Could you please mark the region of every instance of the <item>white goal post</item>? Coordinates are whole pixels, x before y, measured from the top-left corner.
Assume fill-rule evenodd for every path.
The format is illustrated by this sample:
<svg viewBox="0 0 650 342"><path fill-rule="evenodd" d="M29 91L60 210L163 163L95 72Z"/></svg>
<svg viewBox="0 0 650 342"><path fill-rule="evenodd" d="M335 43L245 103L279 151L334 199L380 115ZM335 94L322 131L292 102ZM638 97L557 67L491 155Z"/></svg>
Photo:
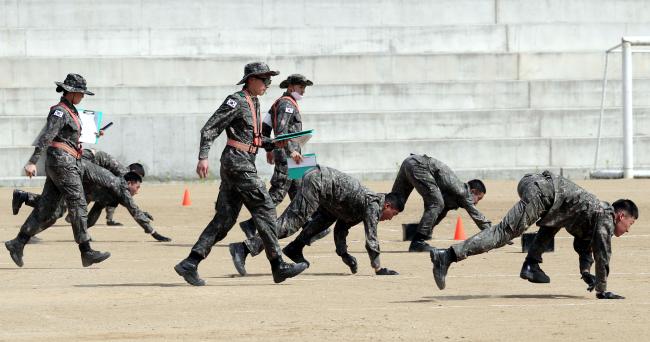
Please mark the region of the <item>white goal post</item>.
<svg viewBox="0 0 650 342"><path fill-rule="evenodd" d="M650 171L646 170L634 170L634 154L633 137L634 133L633 124L633 104L632 100L633 74L632 53L643 52L648 53L650 50L639 50L633 51L633 46L650 46L650 36L640 36L638 37L622 37L621 42L615 46L606 51L600 113L596 151L594 165L594 170L590 174L590 178L628 178L641 177L645 178L650 177ZM623 133L623 166L622 170L597 170L600 149L607 81L608 61L609 54L615 52L622 52L622 85Z"/></svg>

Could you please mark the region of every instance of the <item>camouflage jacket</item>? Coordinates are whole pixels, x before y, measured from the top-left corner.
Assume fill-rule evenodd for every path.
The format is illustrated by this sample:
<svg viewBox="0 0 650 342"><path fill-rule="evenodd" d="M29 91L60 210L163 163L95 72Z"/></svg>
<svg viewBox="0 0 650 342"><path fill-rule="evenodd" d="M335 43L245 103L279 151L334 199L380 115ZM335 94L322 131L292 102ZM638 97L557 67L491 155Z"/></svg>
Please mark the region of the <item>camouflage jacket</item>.
<svg viewBox="0 0 650 342"><path fill-rule="evenodd" d="M252 113L245 96L244 90L235 93L227 97L219 108L212 115L201 130L201 134L199 154L199 159L204 159L208 158L210 148L215 139L225 130L228 138L249 145L253 144L253 114L255 115L257 124L261 126L260 107L259 100L255 97L251 95L255 113ZM221 156L221 167L226 168L232 171L256 172L255 163L255 154L242 151L226 145ZM262 136L262 147L268 151L272 150L274 146L269 138Z"/></svg>
<svg viewBox="0 0 650 342"><path fill-rule="evenodd" d="M33 153L29 160L29 163L36 164L40 158L43 150L47 149L52 141L62 142L77 150L77 145L81 132L81 128L77 124L71 115L75 115L79 121L77 109L66 99L62 97L60 103L50 108L46 124L40 133L35 143L35 148ZM63 106L67 106L74 114L70 114Z"/></svg>
<svg viewBox="0 0 650 342"><path fill-rule="evenodd" d="M320 171L322 174L322 183L319 206L340 221L343 221L350 227L363 222L365 231L365 246L371 261L372 267L378 267L380 263L379 257L380 253L380 248L377 233L377 226L382 213L385 199L383 194L379 194L372 191L361 185L358 180L344 173L332 168L320 166ZM337 245L341 243L345 244L345 241L337 241Z"/></svg>
<svg viewBox="0 0 650 342"><path fill-rule="evenodd" d="M294 133L302 131L302 120L298 106L294 102L287 98L292 96L286 91L280 98L276 100L269 110L269 114L271 115L271 124L275 136L281 135L281 134ZM284 149L284 158L291 155L291 153L295 151L300 152L300 145L295 142L289 141L287 145ZM276 149L277 151L281 149Z"/></svg>
<svg viewBox="0 0 650 342"><path fill-rule="evenodd" d="M564 228L572 235L578 238L591 241L591 248L596 267L595 271L598 283L595 288L599 293L607 290L607 279L609 271L609 261L611 257L611 238L614 232L614 209L609 203L600 201L597 197L564 177L555 175L547 171L544 173L552 180L555 193L552 207L545 216L536 223L541 226Z"/></svg>

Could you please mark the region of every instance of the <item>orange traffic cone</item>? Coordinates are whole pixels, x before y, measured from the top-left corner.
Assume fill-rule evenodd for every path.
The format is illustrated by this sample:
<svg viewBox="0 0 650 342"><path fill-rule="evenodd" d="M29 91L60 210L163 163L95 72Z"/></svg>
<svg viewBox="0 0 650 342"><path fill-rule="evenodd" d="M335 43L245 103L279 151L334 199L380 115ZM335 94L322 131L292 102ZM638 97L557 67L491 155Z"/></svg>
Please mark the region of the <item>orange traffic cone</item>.
<svg viewBox="0 0 650 342"><path fill-rule="evenodd" d="M454 240L464 240L466 239L466 235L464 231L464 228L462 220L460 216L458 216L457 220L455 233Z"/></svg>
<svg viewBox="0 0 650 342"><path fill-rule="evenodd" d="M191 205L191 201L190 197L189 190L186 188L184 192L182 203L182 206L189 206Z"/></svg>

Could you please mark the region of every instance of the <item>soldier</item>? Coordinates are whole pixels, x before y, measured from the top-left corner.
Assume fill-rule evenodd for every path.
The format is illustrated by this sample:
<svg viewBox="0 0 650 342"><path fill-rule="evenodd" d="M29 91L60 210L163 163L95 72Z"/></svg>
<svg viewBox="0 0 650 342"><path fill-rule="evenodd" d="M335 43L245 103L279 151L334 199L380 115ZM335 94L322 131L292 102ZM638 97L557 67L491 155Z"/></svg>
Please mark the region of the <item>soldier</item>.
<svg viewBox="0 0 650 342"><path fill-rule="evenodd" d="M424 199L424 212L418 226L418 229L409 246L409 252L421 252L428 251L432 248L424 240L431 239L433 228L439 224L446 215L449 210L464 208L478 227L482 230L489 227L491 223L475 206L484 196L486 192L485 185L479 180L475 179L465 183L461 182L450 168L442 162L428 156L412 154L403 161L391 191L400 195L406 201L414 188Z"/></svg>
<svg viewBox="0 0 650 342"><path fill-rule="evenodd" d="M307 86L312 86L314 83L301 74L293 74L280 83L279 87L286 90L279 99L274 102L265 118L263 126L263 134L269 138L271 128L275 136L302 131L302 120L298 103L304 95ZM302 161L301 147L298 143L289 141L285 148L277 148L267 154L267 161L275 165L273 175L270 182L271 186L269 193L276 207L288 193L292 200L300 187L300 179L288 180L287 156L291 158L298 164ZM256 231L253 221L251 219L239 223L247 238L253 237Z"/></svg>
<svg viewBox="0 0 650 342"><path fill-rule="evenodd" d="M46 218L58 207L59 201L63 198L71 215L71 221L74 237L79 246L81 254L82 265L86 267L103 261L110 257L110 253L93 250L90 245L90 237L87 231L87 210L82 183L83 169L81 158L81 146L79 139L81 132L81 125L75 105L81 102L85 95L95 95L87 90L85 78L77 74L68 74L64 82L54 82L57 86L56 91L64 93L59 103L50 108L46 124L36 144L34 152L25 168L26 175L31 177L36 175L36 164L43 150L47 148L45 165L46 173L46 180L42 194L41 202L45 210L40 210L38 214ZM15 263L21 266L24 246L29 240L31 235L26 234L21 230L17 237L4 243Z"/></svg>
<svg viewBox="0 0 650 342"><path fill-rule="evenodd" d="M227 97L223 103L206 123L201 132L199 159L197 166L197 173L201 179L208 176L208 153L214 140L225 130L228 138L227 145L222 152L220 173L221 180L215 216L203 231L188 257L175 266L175 271L191 285L200 286L205 285L205 281L199 277L197 269L200 262L208 256L213 245L224 238L235 223L243 203L251 213L266 250L267 257L270 261L274 282L279 283L304 271L308 266L304 264L290 264L283 261L276 234L275 222L277 218L274 204L263 182L258 176L255 164L255 159L258 148L264 147L268 152L275 147L271 140L261 134L262 121L260 115L258 96L264 94L271 82L271 77L280 74L276 71L271 71L265 63L256 62L245 65L244 78L237 84L245 84L242 90ZM284 147L284 143L277 146Z"/></svg>
<svg viewBox="0 0 650 342"><path fill-rule="evenodd" d="M536 222L539 226L556 228L566 227L568 231L579 232L592 237L591 246L595 257L597 282L595 286L598 299L617 299L622 297L607 291L607 278L609 271L609 261L611 254L611 235L620 236L626 232L638 217L638 209L631 200L620 200L615 202L616 207L600 201L593 195L564 177L555 175L548 171L538 174L527 174L520 181L517 188L520 200L506 215L500 223L482 231L462 243L454 245L447 249L432 249L430 254L433 265L433 274L438 287L444 290L446 274L451 263L462 260L469 256L483 253L502 246L509 240L520 235L531 225Z"/></svg>
<svg viewBox="0 0 650 342"><path fill-rule="evenodd" d="M400 197L392 193L386 195L373 192L361 185L359 181L335 169L319 165L304 175L301 189L277 221L276 225L279 238L284 238L293 234L301 227L316 213L301 235L305 243L298 246L298 243L284 249L285 255L296 262L309 264L302 254L302 249L314 236L337 221L337 253L349 267L354 262L354 274L356 270L356 260L346 252L345 239L348 229L360 222L364 223L367 250L373 267L377 275L393 275L398 273L380 266L380 251L377 235L377 227L378 221L389 220L403 210L404 206ZM254 256L260 253L264 248L260 235L242 242L229 244L230 252L237 271L242 275L246 275L245 260L249 253Z"/></svg>
<svg viewBox="0 0 650 342"><path fill-rule="evenodd" d="M140 210L133 198L139 191L144 173L144 168L138 163L131 164L128 169L115 161L115 166L106 163L105 160L115 160L105 152L96 152L86 149L83 153L84 178L83 183L87 201L94 201L94 204L88 215L87 223L89 228L95 225L103 209L109 205L114 206L120 204L126 207L131 215L144 230L146 234L150 234L155 239L164 243L172 240L155 231L151 224L152 216L148 213ZM63 201L51 217L39 222L35 220L38 216L40 195L15 190L13 204L15 213L19 210L23 202L28 205L35 208L32 214L34 219L25 229L33 235L50 227L64 214L66 209ZM124 175L115 177L115 173ZM112 167L111 170L102 167ZM122 170L130 170L126 173Z"/></svg>
<svg viewBox="0 0 650 342"><path fill-rule="evenodd" d="M579 258L579 270L581 275L581 279L588 285L587 290L591 292L599 281L595 275L591 274L591 268L594 263L594 247L592 247L593 237L593 227L585 222L578 222L578 224L571 225L566 227L567 231L574 237L573 246ZM545 247L550 243L561 228L557 227L541 226L537 233L533 242L528 251L527 256L522 266L520 277L533 283L550 283L550 277L540 268L539 264L543 262L542 255L545 251ZM632 201L628 200L619 200L611 204L615 212L624 212L634 217L638 218L638 209ZM614 231L614 236L620 236L624 234L629 230L629 226L624 230ZM601 203L602 207L607 207L608 203Z"/></svg>

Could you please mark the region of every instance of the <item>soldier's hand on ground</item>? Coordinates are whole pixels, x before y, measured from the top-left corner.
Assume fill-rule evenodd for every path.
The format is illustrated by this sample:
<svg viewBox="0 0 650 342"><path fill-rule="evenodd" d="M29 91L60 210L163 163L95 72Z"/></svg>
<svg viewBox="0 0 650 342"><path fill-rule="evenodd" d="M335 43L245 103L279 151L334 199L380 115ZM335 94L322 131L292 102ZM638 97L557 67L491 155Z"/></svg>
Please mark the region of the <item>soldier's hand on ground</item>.
<svg viewBox="0 0 650 342"><path fill-rule="evenodd" d="M154 238L158 241L163 242L168 242L172 241L171 238L166 237L156 232L154 232L151 234L153 238Z"/></svg>
<svg viewBox="0 0 650 342"><path fill-rule="evenodd" d="M587 290L590 292L594 290L596 283L596 277L588 272L582 272L581 275L581 279L588 285Z"/></svg>
<svg viewBox="0 0 650 342"><path fill-rule="evenodd" d="M376 275L399 275L399 273L397 271L391 270L387 268L382 268L380 269L375 271Z"/></svg>
<svg viewBox="0 0 650 342"><path fill-rule="evenodd" d="M625 297L623 296L618 295L612 292L606 291L608 292L600 292L596 294L596 297L599 299L625 299Z"/></svg>
<svg viewBox="0 0 650 342"><path fill-rule="evenodd" d="M145 212L142 213L148 218L148 219L153 221L154 220L153 216L149 213L145 211Z"/></svg>
<svg viewBox="0 0 650 342"><path fill-rule="evenodd" d="M342 260L350 269L353 274L356 274L358 269L357 259L348 253L346 253L341 256Z"/></svg>
<svg viewBox="0 0 650 342"><path fill-rule="evenodd" d="M207 178L209 166L208 159L202 159L198 161L198 162L196 170L197 173L200 178Z"/></svg>
<svg viewBox="0 0 650 342"><path fill-rule="evenodd" d="M297 163L295 164L300 164L303 160L303 159L302 155L298 152L297 151L293 151L291 154L291 158Z"/></svg>
<svg viewBox="0 0 650 342"><path fill-rule="evenodd" d="M28 163L24 168L26 176L31 177L29 178L36 176L37 171L36 169L36 165L31 163Z"/></svg>
<svg viewBox="0 0 650 342"><path fill-rule="evenodd" d="M266 153L266 157L267 163L273 165L274 163L274 155L272 151L267 151Z"/></svg>

